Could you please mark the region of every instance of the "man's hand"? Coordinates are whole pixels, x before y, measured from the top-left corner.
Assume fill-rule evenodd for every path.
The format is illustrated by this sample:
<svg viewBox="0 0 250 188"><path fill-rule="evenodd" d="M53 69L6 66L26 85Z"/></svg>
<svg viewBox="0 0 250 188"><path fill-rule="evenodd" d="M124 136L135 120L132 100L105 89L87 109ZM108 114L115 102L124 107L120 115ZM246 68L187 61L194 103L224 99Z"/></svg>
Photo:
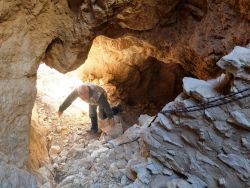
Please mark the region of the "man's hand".
<svg viewBox="0 0 250 188"><path fill-rule="evenodd" d="M59 112L58 110L57 114L59 118L60 118L63 113L64 112Z"/></svg>

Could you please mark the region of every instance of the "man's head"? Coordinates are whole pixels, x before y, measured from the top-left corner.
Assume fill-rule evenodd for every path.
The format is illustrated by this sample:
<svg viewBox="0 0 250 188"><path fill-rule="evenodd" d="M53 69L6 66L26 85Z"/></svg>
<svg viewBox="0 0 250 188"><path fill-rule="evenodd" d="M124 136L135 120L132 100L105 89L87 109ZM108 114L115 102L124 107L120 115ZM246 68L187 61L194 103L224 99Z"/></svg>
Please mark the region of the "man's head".
<svg viewBox="0 0 250 188"><path fill-rule="evenodd" d="M84 100L88 100L89 98L89 89L87 85L85 84L83 84L79 86L78 89L78 93L81 99Z"/></svg>

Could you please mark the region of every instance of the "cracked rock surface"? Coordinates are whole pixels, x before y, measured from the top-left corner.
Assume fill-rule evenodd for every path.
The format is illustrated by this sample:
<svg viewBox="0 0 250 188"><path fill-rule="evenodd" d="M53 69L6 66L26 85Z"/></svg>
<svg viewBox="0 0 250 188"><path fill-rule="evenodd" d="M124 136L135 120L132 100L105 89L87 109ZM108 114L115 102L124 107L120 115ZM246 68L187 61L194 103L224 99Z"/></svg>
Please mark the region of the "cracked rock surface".
<svg viewBox="0 0 250 188"><path fill-rule="evenodd" d="M217 76L221 70L215 64L222 56L230 52L235 45L246 45L249 41L249 0L229 0L216 1L210 0L204 1L190 0L186 1L160 0L100 0L96 1L50 0L29 1L19 0L15 1L7 0L0 0L0 136L0 145L1 161L8 159L7 164L15 167L19 171L29 171L29 132L31 128L31 114L36 96L37 69L41 61L62 72L67 72L76 68L83 64L87 57L95 36L103 35L113 39L119 39L127 36L136 38L140 47L141 41L151 45L156 52L151 55L162 63L176 63L181 64L183 69L199 78L205 79ZM241 67L244 72L237 72L236 81L239 87L244 87L245 83L240 80L249 81L249 68ZM222 118L228 118L228 114L222 109L218 108L219 113L214 115L212 111L206 112L213 118L221 121ZM235 127L226 128L227 124L216 126L222 131L227 131L227 136L234 135ZM195 129L202 139L206 140L208 135L200 127L198 131L193 125L188 125L189 129ZM26 186L25 175L12 182L13 186L22 183ZM242 138L246 146L249 141L248 136L243 134ZM169 136L167 140L182 146L178 141L173 141L173 135ZM146 52L150 48L145 45L142 50ZM9 175L3 173L0 178L4 179ZM139 97L144 91L142 87L138 95ZM178 123L178 118L172 117L173 121ZM239 63L239 59L234 59L237 63L236 70ZM126 82L125 86L134 84ZM218 139L209 134L213 140ZM237 110L237 104L233 107ZM224 151L228 150L224 145ZM134 48L138 49L137 43ZM136 50L137 54L141 52Z"/></svg>

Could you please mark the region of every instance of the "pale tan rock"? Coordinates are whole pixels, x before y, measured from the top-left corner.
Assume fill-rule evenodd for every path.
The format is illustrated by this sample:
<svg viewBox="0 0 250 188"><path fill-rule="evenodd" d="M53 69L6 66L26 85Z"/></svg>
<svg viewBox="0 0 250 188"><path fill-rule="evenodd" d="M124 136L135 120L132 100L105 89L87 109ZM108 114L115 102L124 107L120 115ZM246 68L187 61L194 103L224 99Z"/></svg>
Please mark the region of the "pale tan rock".
<svg viewBox="0 0 250 188"><path fill-rule="evenodd" d="M50 1L46 0L36 1L10 1L0 0L1 9L0 20L0 113L0 123L0 151L5 157L4 162L8 157L8 164L15 166L14 171L19 172L18 167L27 168L28 160L29 134L31 119L31 113L36 93L36 70L41 60L63 72L71 70L83 63L87 56L93 39L98 34L103 32L112 36L120 31L108 32L118 25L112 17L116 17L116 12L118 8L126 28L131 28L140 30L151 29L163 18L169 18L165 14L174 9L174 1L136 1L127 7L127 0L115 1L90 1L97 4L92 6L85 2L81 4L76 4L72 1ZM181 60L189 71L202 78L208 77L217 73L214 69L215 62L219 55L231 49L237 43L246 43L249 38L249 23L245 20L249 18L249 2L245 0L237 2L222 1L214 3L213 1L199 1L202 3L193 3L205 10L207 19L197 21L192 18L192 14L182 9L177 9L178 13L184 13L188 16L179 17L172 23L175 27L163 30L165 41L163 41L158 28L154 31L153 39L147 38L153 43L166 52L163 56L167 59ZM158 10L158 2L167 2L163 6L159 6L164 10ZM147 51L152 48L142 47L142 51ZM134 86L136 82L132 81L127 84ZM143 56L138 58L140 60L147 54L151 53L145 52ZM141 50L136 50L134 54L140 54ZM234 33L234 35L225 35L225 33ZM135 16L132 11L136 7ZM122 34L130 31L122 30ZM27 183L24 187L32 187ZM146 14L149 10L153 14ZM136 55L131 57L137 59ZM126 13L130 13L127 18ZM111 78L114 76L109 73ZM110 19L112 24L109 24Z"/></svg>
<svg viewBox="0 0 250 188"><path fill-rule="evenodd" d="M111 138L113 138L113 139L118 137L118 136L122 135L123 132L122 121L121 117L117 116L114 116L114 126L113 126L110 124L108 119L104 120L99 120L99 128Z"/></svg>
<svg viewBox="0 0 250 188"><path fill-rule="evenodd" d="M39 124L38 119L37 109L36 105L35 105L32 112L31 128L30 129L29 136L30 140L29 145L29 166L32 170L36 170L40 168L41 166L45 164L49 164L49 159L46 140L47 130Z"/></svg>
<svg viewBox="0 0 250 188"><path fill-rule="evenodd" d="M28 142L30 125L31 113L35 98L36 92L35 83L36 85L36 72L41 60L63 72L71 70L81 64L86 57L95 34L91 29L106 20L107 16L99 13L100 11L95 11L95 17L93 17L92 12L82 8L81 11L76 13L74 8L70 7L66 0L58 1L50 1L46 0L33 2L23 1L7 1L1 0L0 29L1 36L0 41L0 97L0 122L1 132L0 151L8 155L10 163L18 165L20 167L27 166L28 162ZM113 2L106 7L105 13L114 14L112 10ZM78 13L86 16L81 19L76 19ZM122 7L125 1L119 1ZM93 24L89 24L89 17ZM80 4L77 8L77 12L80 8Z"/></svg>
<svg viewBox="0 0 250 188"><path fill-rule="evenodd" d="M61 149L60 146L56 145L55 145L51 146L51 147L49 151L49 153L51 156L56 155L59 153L60 153Z"/></svg>

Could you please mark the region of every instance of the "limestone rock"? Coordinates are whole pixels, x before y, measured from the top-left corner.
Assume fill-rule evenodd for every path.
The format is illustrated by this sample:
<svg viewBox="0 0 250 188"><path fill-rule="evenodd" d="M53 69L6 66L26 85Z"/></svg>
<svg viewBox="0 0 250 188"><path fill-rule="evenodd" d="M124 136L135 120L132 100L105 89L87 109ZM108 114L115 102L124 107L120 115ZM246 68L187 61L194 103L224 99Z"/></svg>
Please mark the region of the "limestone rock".
<svg viewBox="0 0 250 188"><path fill-rule="evenodd" d="M0 140L0 152L8 158L8 164L16 166L11 174L16 175L13 179L22 181L17 174L22 173L18 169L23 167L27 169L28 159L28 147L31 113L36 95L36 74L38 66L42 60L51 66L63 72L67 72L79 66L86 59L93 40L97 35L103 34L119 40L119 35L133 35L132 41L137 38L136 46L128 41L121 44L122 48L113 48L111 53L120 52L130 47L128 58L122 59L123 54L115 57L113 62L118 62L119 71L111 70L114 75L110 74L110 69L100 66L105 75L99 77L108 77L118 81L127 96L127 100L133 102L134 91L138 91L135 100L140 99L147 91L151 91L149 99L165 100L167 95L169 100L180 90L175 90L176 86L180 84L179 78L187 72L175 62L182 63L186 70L201 78L208 78L218 73L214 62L219 59L221 54L229 51L236 44L245 44L249 39L249 1L241 0L236 2L228 1L193 1L183 2L175 9L179 1L151 1L129 1L125 0L113 1L60 1L56 0L50 1L46 0L40 1L5 1L1 0L0 27L0 76L0 125L1 129ZM237 72L236 76L249 81L248 67L241 72ZM152 87L162 79L163 95L155 97L159 90L159 86ZM137 30L151 30L141 33L136 31L130 33L129 29L123 30L120 26ZM217 137L205 129L204 134L211 138ZM162 61L155 60L144 61L151 55ZM214 149L218 146L210 140L209 147ZM156 140L150 144L156 144L158 149L162 144ZM135 66L125 65L132 58ZM98 56L103 58L99 48L96 49ZM194 8L188 9L187 3L191 3ZM33 187L24 181L25 187ZM101 74L90 71L97 77ZM173 87L168 90L164 89L170 85ZM148 79L145 85L139 84ZM142 61L144 66L137 67ZM163 63L173 62L170 66ZM172 81L166 82L170 77ZM111 49L109 44L106 49ZM147 71L147 66L152 68ZM154 81L155 75L159 76ZM158 28L158 22L162 23ZM156 67L154 62L159 63ZM150 135L146 133L147 139ZM113 77L118 74L118 78ZM8 179L8 175L3 177ZM30 181L34 179L29 177Z"/></svg>
<svg viewBox="0 0 250 188"><path fill-rule="evenodd" d="M137 174L138 179L142 182L146 184L149 184L151 180L151 176L148 170L147 171L147 167L143 164L139 164L141 163L134 165L132 168Z"/></svg>
<svg viewBox="0 0 250 188"><path fill-rule="evenodd" d="M61 150L60 146L56 145L55 145L51 146L51 147L49 152L51 156L57 155Z"/></svg>
<svg viewBox="0 0 250 188"><path fill-rule="evenodd" d="M215 121L214 124L215 128L221 133L228 137L230 137L232 134L232 127L227 123L223 121Z"/></svg>
<svg viewBox="0 0 250 188"><path fill-rule="evenodd" d="M232 52L222 58L222 59L223 60L218 62L218 66L225 69L227 68L234 67L238 73L239 70L240 71L241 68L248 67L250 62L250 57L249 59L250 51L250 50L246 48L238 46L236 46ZM228 69L226 70L230 71Z"/></svg>
<svg viewBox="0 0 250 188"><path fill-rule="evenodd" d="M142 114L144 115L140 115L138 119L139 123L140 126L145 127L149 126L151 122L152 122L155 117L156 116L150 116L146 114Z"/></svg>
<svg viewBox="0 0 250 188"><path fill-rule="evenodd" d="M95 158L102 153L108 150L108 148L104 148L106 147L102 148L101 148L97 150L93 151L93 153L91 155L92 158Z"/></svg>
<svg viewBox="0 0 250 188"><path fill-rule="evenodd" d="M47 188L52 188L54 184L54 179L52 174L50 170L44 166L40 168L36 171L39 174L36 174L37 184L38 182L38 187Z"/></svg>
<svg viewBox="0 0 250 188"><path fill-rule="evenodd" d="M169 176L173 175L173 171L166 168L164 168L162 173L165 175Z"/></svg>
<svg viewBox="0 0 250 188"><path fill-rule="evenodd" d="M244 138L242 138L241 141L242 145L248 149L249 151L250 147L250 141L247 140L250 140L250 139Z"/></svg>
<svg viewBox="0 0 250 188"><path fill-rule="evenodd" d="M115 138L116 138L121 135L122 135L123 132L122 121L121 117L117 116L114 116L114 120L115 124L114 127L110 125L108 121L107 120L107 119L103 121L99 121L99 128L110 137L114 139Z"/></svg>
<svg viewBox="0 0 250 188"><path fill-rule="evenodd" d="M150 188L150 186L143 183L138 179L137 178L134 182L124 187L125 188L140 188L138 187L143 188Z"/></svg>
<svg viewBox="0 0 250 188"><path fill-rule="evenodd" d="M205 81L192 78L188 78L186 76L183 80L183 88L185 93L192 96L196 99L202 102L205 102L211 100L211 98L218 96L218 93L213 89L212 85Z"/></svg>
<svg viewBox="0 0 250 188"><path fill-rule="evenodd" d="M236 125L237 126L238 126L245 129L250 130L250 120L248 111L249 110L245 111L245 114L244 111L238 111L230 112L231 115L229 119L227 120L230 122ZM248 114L246 115L245 115L246 112Z"/></svg>
<svg viewBox="0 0 250 188"><path fill-rule="evenodd" d="M136 125L134 125L126 130L123 135L119 136L119 137L108 142L109 143L113 145L113 146L117 146L123 144L129 143L134 141L138 139L140 135L141 129L138 125L134 124Z"/></svg>
<svg viewBox="0 0 250 188"><path fill-rule="evenodd" d="M205 113L200 111L188 113L174 113L164 117L173 123L172 130L168 131L158 124L156 119L147 129L143 129L141 136L144 144L150 153L150 157L154 157L165 166L187 177L188 184L183 185L200 188L201 187L235 186L244 187L249 187L249 161L248 157L249 153L247 150L249 141L248 134L248 120L250 116L248 107L249 97L242 100L233 102L229 104L223 105L213 108L206 109ZM216 95L210 95L206 88L213 93L213 88L217 80L208 81L192 80L187 79L184 87L185 93L189 96L180 97L176 100L166 105L162 110L181 109L190 106L198 105L194 99L205 102L208 96L213 98L214 96L221 97L217 92ZM234 82L236 88L248 88L249 84L241 79L237 79L237 82ZM235 75L243 70L237 69ZM204 90L196 89L200 87L205 88ZM225 66L230 65L230 63L225 62ZM225 154L216 155L221 153L221 149ZM230 120L230 125L226 120ZM232 121L235 126L231 125ZM196 96L192 94L196 92ZM189 86L188 82L192 83ZM246 127L243 130L242 126Z"/></svg>
<svg viewBox="0 0 250 188"><path fill-rule="evenodd" d="M127 183L127 177L125 176L124 175L121 179L121 185L125 186Z"/></svg>
<svg viewBox="0 0 250 188"><path fill-rule="evenodd" d="M180 187L187 188L192 188L192 186L186 181L182 179L174 179L172 180L168 182L167 181L166 188L176 188Z"/></svg>
<svg viewBox="0 0 250 188"><path fill-rule="evenodd" d="M206 163L216 167L219 168L219 166L217 164L207 157L203 155L199 152L197 151L196 155L196 159L198 160Z"/></svg>
<svg viewBox="0 0 250 188"><path fill-rule="evenodd" d="M36 180L34 176L33 176L25 170L20 169L12 165L7 164L3 162L0 162L0 167L1 165L0 172L0 186L1 188L12 187L25 187L36 188L37 186Z"/></svg>
<svg viewBox="0 0 250 188"><path fill-rule="evenodd" d="M164 169L162 165L154 159L150 158L148 160L147 169L148 169L150 170L152 174L160 174L162 173Z"/></svg>
<svg viewBox="0 0 250 188"><path fill-rule="evenodd" d="M220 159L222 161L228 165L242 175L243 177L248 178L250 177L250 162L249 160L244 158L239 155L231 154L226 155L222 154L219 154L218 156Z"/></svg>
<svg viewBox="0 0 250 188"><path fill-rule="evenodd" d="M188 177L187 181L192 184L192 187L197 188L204 188L208 187L207 183L203 181L199 178L196 176L192 175L188 175Z"/></svg>
<svg viewBox="0 0 250 188"><path fill-rule="evenodd" d="M166 187L166 184L173 178L175 177L170 178L169 176L159 175L155 175L157 176L152 176L152 180L150 184L150 187L155 187L157 188Z"/></svg>
<svg viewBox="0 0 250 188"><path fill-rule="evenodd" d="M167 118L166 117L164 114L160 113L158 113L158 116L162 125L167 129L165 130L171 131L172 130L172 126L173 126L171 121Z"/></svg>
<svg viewBox="0 0 250 188"><path fill-rule="evenodd" d="M219 178L218 181L219 186L224 187L226 187L226 182L224 178Z"/></svg>
<svg viewBox="0 0 250 188"><path fill-rule="evenodd" d="M249 81L250 79L250 77L247 71L247 70L250 66L250 49L242 47L236 46L233 51L229 54L223 57L217 64L219 66L227 71L232 73L237 77L245 79Z"/></svg>

